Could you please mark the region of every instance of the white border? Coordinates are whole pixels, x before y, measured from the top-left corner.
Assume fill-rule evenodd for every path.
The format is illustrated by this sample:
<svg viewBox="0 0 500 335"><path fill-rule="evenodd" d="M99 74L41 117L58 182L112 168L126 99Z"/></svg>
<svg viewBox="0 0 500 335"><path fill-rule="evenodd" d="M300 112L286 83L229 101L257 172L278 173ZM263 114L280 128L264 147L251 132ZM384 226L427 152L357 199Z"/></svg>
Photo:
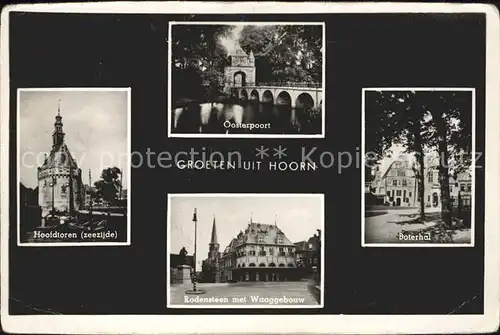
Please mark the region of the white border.
<svg viewBox="0 0 500 335"><path fill-rule="evenodd" d="M325 138L326 110L326 45L326 26L325 22L278 22L226 21L171 21L168 25L168 78L167 125L167 134L168 138L283 138L287 139L296 138ZM321 113L322 118L321 134L261 134L257 133L247 134L214 134L192 133L172 133L173 113L171 109L172 79L172 43L172 25L229 25L233 26L264 25L273 26L296 25L311 25L322 26L322 107Z"/></svg>
<svg viewBox="0 0 500 335"><path fill-rule="evenodd" d="M288 193L281 194L259 193L174 193L168 194L167 215L167 269L167 308L200 309L272 309L276 308L285 309L295 309L324 308L324 274L326 269L324 264L325 256L325 219L324 194ZM194 197L204 197L209 198L214 197L223 198L246 198L251 197L268 198L279 197L283 198L287 197L291 198L298 197L302 197L319 198L321 203L321 286L320 301L319 305L289 305L285 304L279 305L271 305L267 304L261 305L228 305L206 304L204 305L200 304L186 305L170 304L170 257L171 251L170 247L171 227L171 212L172 214L171 201L172 198L192 198ZM238 223L235 223L235 231L238 231L237 227Z"/></svg>
<svg viewBox="0 0 500 335"><path fill-rule="evenodd" d="M131 153L131 88L119 88L101 87L97 88L73 87L66 87L64 88L19 88L17 91L17 101L16 105L17 109L17 131L17 150L16 154L17 160L16 184L18 199L20 192L20 170L21 166L20 151L20 140L22 135L20 129L20 98L22 92L127 92L127 151ZM87 246L129 246L131 242L131 165L128 159L126 161L127 176L128 175L126 188L128 193L127 196L127 241L123 242L46 242L48 243L41 242L21 243L20 221L20 203L16 200L17 230L17 246L22 247L63 247L70 246L74 247Z"/></svg>
<svg viewBox="0 0 500 335"><path fill-rule="evenodd" d="M263 13L343 13L485 13L487 18L486 27L486 119L485 140L486 152L492 154L485 157L485 177L487 181L485 188L485 260L484 315L478 315L230 315L110 315L63 315L9 316L9 244L8 213L9 199L8 185L9 175L8 168L1 169L1 231L1 307L1 319L3 330L10 333L115 334L145 333L150 334L190 334L203 332L216 334L246 332L265 334L276 333L351 333L364 334L385 333L389 334L414 333L483 333L494 332L499 326L500 283L499 268L500 258L498 217L500 217L499 184L498 172L500 168L498 151L500 118L499 107L500 35L498 10L492 5L476 4L420 3L282 3L265 2L257 3L244 2L222 3L196 2L142 2L138 3L122 2L35 4L4 6L1 18L1 63L0 90L1 167L8 167L9 146L3 143L9 143L9 11L74 13L117 13L178 14Z"/></svg>
<svg viewBox="0 0 500 335"><path fill-rule="evenodd" d="M476 209L475 194L476 181L475 178L475 159L471 174L472 183L471 200L471 239L470 243L370 243L365 241L365 195L364 190L365 182L364 168L361 172L362 185L361 210L362 219L361 222L361 242L363 247L474 247L475 241L475 207ZM475 157L476 149L476 93L474 88L423 87L375 87L371 88L362 88L362 128L361 151L361 165L363 169L365 165L365 100L366 92L371 91L433 91L456 92L460 91L465 92L471 92L472 120L472 157Z"/></svg>

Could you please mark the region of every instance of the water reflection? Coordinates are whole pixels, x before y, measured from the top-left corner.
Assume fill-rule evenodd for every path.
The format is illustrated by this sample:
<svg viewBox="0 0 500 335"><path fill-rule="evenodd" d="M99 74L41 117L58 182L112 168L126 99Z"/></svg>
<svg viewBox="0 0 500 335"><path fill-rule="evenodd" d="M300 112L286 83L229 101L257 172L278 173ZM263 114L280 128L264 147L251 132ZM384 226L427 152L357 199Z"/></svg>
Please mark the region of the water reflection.
<svg viewBox="0 0 500 335"><path fill-rule="evenodd" d="M321 133L321 120L311 120L310 108L293 108L289 105L274 105L270 103L261 103L257 101L230 101L223 103L202 103L204 104L191 103L184 107L175 109L173 113L173 133L241 134L247 133L268 134L317 134ZM240 124L259 124L264 126L252 129L235 127Z"/></svg>

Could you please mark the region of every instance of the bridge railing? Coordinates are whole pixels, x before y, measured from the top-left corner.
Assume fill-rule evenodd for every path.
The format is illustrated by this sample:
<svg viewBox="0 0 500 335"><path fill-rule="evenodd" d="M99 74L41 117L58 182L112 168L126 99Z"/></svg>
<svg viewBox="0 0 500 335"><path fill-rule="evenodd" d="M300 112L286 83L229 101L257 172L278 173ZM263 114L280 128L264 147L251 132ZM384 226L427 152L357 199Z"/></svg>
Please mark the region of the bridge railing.
<svg viewBox="0 0 500 335"><path fill-rule="evenodd" d="M251 82L247 82L243 84L242 83L226 82L226 86L237 88L248 87L286 87L309 88L322 88L322 84L313 82L314 83L308 82L257 82L259 83Z"/></svg>
<svg viewBox="0 0 500 335"><path fill-rule="evenodd" d="M260 83L260 82L255 86L272 87L298 87L303 88L305 87L310 88L321 88L322 84L321 83L309 82L264 82Z"/></svg>

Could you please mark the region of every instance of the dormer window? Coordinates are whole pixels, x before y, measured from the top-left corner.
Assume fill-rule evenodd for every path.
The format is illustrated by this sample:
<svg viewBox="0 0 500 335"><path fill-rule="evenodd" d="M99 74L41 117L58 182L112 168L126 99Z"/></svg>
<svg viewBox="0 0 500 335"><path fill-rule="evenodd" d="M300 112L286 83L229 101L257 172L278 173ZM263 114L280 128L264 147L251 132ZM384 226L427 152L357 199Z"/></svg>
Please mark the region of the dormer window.
<svg viewBox="0 0 500 335"><path fill-rule="evenodd" d="M263 235L259 235L258 240L259 243L264 243L264 236Z"/></svg>

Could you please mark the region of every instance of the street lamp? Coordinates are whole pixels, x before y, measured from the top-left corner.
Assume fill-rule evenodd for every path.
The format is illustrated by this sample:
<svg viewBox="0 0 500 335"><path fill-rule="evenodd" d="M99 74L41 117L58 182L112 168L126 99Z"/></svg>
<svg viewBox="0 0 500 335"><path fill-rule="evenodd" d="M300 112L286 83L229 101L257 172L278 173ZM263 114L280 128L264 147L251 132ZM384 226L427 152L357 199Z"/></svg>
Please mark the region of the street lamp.
<svg viewBox="0 0 500 335"><path fill-rule="evenodd" d="M194 240L193 267L191 277L193 287L191 290L187 290L185 294L201 294L205 293L203 290L197 289L196 285L197 281L196 268L196 261L197 241L197 218L196 207L194 210L193 217L192 221L194 222L195 230Z"/></svg>

